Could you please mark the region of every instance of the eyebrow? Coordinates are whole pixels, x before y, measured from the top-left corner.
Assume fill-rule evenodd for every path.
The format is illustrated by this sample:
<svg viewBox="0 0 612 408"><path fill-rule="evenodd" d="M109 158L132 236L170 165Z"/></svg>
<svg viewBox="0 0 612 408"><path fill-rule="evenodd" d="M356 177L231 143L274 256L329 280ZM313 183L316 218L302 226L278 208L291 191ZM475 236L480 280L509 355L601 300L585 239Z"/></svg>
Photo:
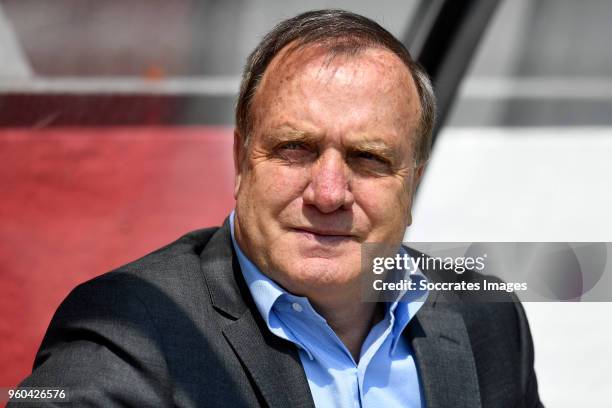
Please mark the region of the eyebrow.
<svg viewBox="0 0 612 408"><path fill-rule="evenodd" d="M347 143L343 143L343 147L350 152L364 152L379 156L393 163L397 157L397 148L388 145L385 141L378 138L369 139L367 136L361 135L359 140L351 141ZM266 139L273 139L273 142L296 142L315 143L323 139L323 135L307 131L300 130L287 126L283 126L272 130L266 134Z"/></svg>
<svg viewBox="0 0 612 408"><path fill-rule="evenodd" d="M348 150L355 151L364 152L379 156L391 162L396 158L396 153L397 149L395 149L390 146L382 140L362 140L350 144L349 146L346 146Z"/></svg>
<svg viewBox="0 0 612 408"><path fill-rule="evenodd" d="M307 142L316 142L324 138L321 135L306 131L298 130L293 128L287 127L280 127L272 130L265 135L266 140L273 139L274 142L300 142L298 141Z"/></svg>

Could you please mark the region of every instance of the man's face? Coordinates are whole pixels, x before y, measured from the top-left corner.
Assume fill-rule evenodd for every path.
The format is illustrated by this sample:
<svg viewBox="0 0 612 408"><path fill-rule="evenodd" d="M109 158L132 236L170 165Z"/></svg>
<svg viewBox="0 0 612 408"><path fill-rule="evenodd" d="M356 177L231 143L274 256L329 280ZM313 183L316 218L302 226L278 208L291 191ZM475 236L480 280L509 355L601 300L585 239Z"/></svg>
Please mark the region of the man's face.
<svg viewBox="0 0 612 408"><path fill-rule="evenodd" d="M423 168L415 166L413 144L420 111L418 94L410 73L400 59L387 50L371 48L352 56L339 55L332 57L321 47L311 46L294 52L281 51L267 69L252 102L253 129L247 150L243 148L242 135L236 134L234 151L236 164L236 236L241 247L262 271L286 289L296 294L314 297L359 287L361 242L399 243L411 220L410 211L413 193Z"/></svg>

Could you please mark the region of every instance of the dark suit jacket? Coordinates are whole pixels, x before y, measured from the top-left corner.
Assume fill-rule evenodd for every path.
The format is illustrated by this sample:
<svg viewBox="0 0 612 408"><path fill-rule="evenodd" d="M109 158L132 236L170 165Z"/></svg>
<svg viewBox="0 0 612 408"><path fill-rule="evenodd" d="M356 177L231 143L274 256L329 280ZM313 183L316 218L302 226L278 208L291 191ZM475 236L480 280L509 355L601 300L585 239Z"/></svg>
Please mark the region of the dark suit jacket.
<svg viewBox="0 0 612 408"><path fill-rule="evenodd" d="M21 385L28 387L67 387L74 406L195 407L243 406L312 407L313 401L296 346L271 334L259 314L244 281L231 242L228 221L222 227L196 231L141 259L83 284L74 289L57 310L36 357L33 372ZM420 310L404 332L413 347L428 407L531 407L540 405L534 371L532 342L524 312L518 303L477 304L469 302L442 302L432 297ZM468 279L483 279L475 274Z"/></svg>

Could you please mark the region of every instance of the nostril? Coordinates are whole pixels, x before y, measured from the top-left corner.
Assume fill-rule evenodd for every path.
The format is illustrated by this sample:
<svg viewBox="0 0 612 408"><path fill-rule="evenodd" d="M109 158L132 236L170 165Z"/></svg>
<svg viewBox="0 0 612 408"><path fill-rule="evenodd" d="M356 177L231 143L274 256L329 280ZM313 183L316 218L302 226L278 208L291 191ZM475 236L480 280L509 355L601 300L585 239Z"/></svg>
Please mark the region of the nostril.
<svg viewBox="0 0 612 408"><path fill-rule="evenodd" d="M329 213L342 208L347 208L353 203L353 196L349 189L346 165L341 155L334 151L328 151L321 155L316 166L312 166L311 181L304 193L304 202L314 206L320 211L324 213Z"/></svg>
<svg viewBox="0 0 612 408"><path fill-rule="evenodd" d="M352 194L344 187L326 185L328 186L319 186L319 188L314 188L312 204L318 208L321 212L328 213L335 211L341 208L345 208L348 203L352 203Z"/></svg>

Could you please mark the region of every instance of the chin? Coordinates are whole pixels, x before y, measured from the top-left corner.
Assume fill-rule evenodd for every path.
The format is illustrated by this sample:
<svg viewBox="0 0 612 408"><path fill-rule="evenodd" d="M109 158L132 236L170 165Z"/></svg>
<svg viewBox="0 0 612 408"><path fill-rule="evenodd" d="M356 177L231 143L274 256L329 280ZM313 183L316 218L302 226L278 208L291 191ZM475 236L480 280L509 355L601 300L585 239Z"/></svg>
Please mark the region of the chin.
<svg viewBox="0 0 612 408"><path fill-rule="evenodd" d="M280 260L280 264L278 270L280 271L279 282L288 290L297 295L307 295L314 290L329 289L334 288L339 289L350 286L359 278L360 272L360 259L353 254L349 256L325 257L312 257L296 256L289 259Z"/></svg>

